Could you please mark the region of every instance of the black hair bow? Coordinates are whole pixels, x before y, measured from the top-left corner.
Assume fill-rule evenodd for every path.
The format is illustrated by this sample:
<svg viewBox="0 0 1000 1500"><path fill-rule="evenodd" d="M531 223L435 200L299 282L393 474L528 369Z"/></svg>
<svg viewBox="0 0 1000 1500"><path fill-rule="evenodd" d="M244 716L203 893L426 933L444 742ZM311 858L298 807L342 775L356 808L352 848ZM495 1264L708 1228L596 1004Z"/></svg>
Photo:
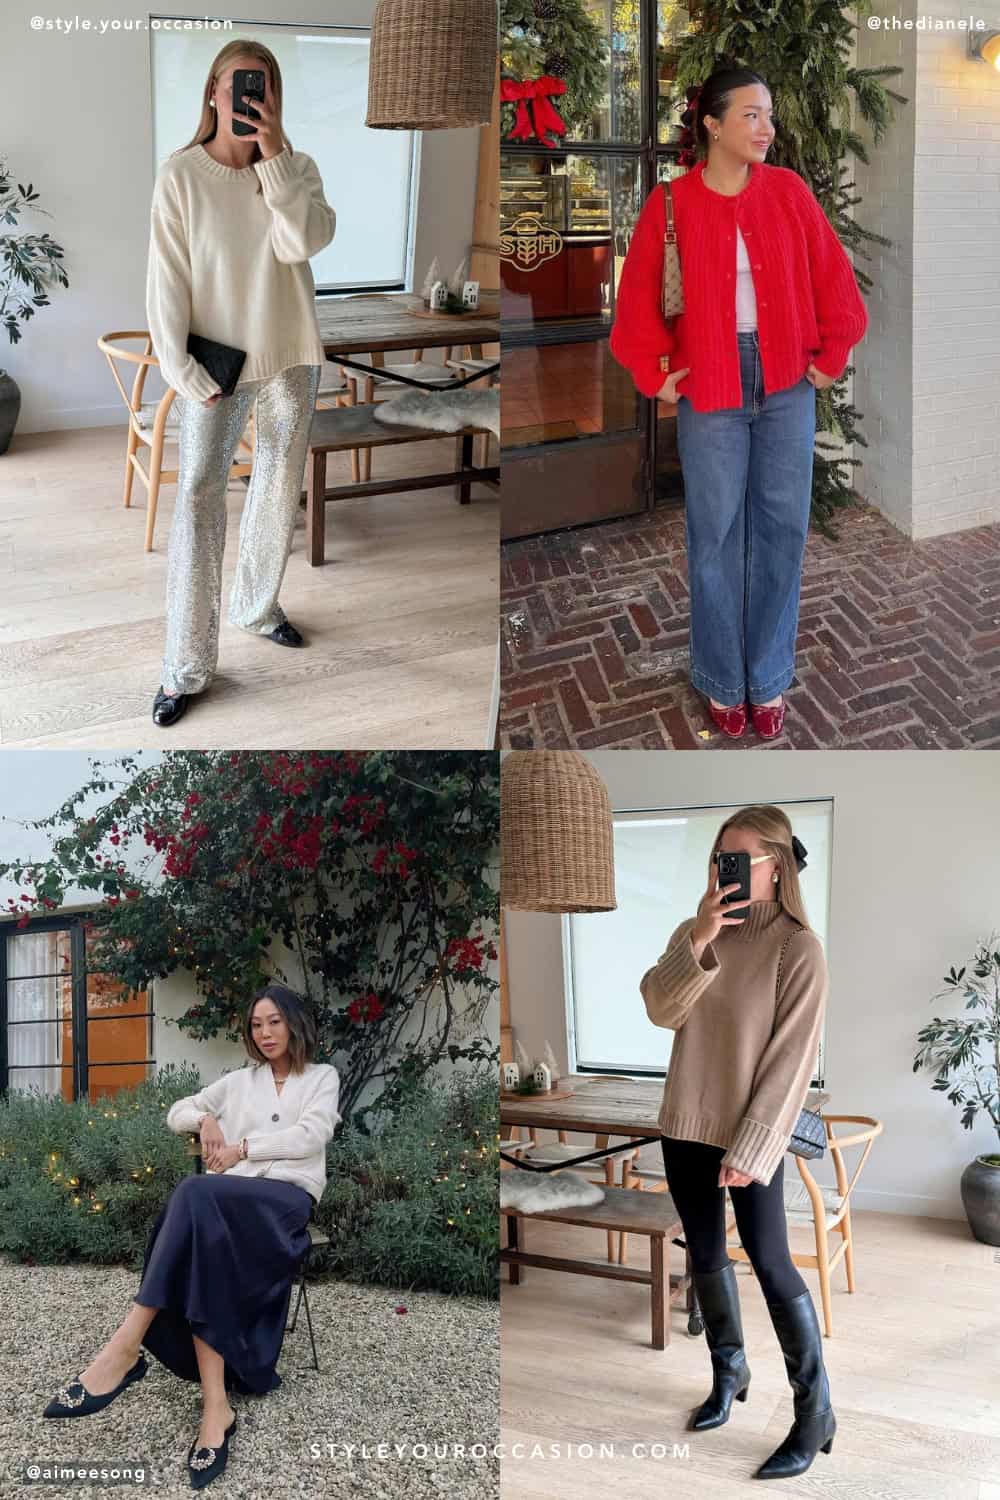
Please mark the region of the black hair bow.
<svg viewBox="0 0 1000 1500"><path fill-rule="evenodd" d="M806 859L807 851L797 836L793 835L792 840L792 848L796 863L797 870L802 871L806 866Z"/></svg>

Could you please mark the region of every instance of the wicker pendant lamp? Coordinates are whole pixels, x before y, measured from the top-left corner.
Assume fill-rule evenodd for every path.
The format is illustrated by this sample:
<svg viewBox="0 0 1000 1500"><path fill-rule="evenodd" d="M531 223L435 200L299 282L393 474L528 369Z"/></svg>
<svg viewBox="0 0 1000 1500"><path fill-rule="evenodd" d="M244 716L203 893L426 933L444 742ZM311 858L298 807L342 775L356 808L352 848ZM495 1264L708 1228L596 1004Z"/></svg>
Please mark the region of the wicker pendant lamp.
<svg viewBox="0 0 1000 1500"><path fill-rule="evenodd" d="M501 904L509 908L562 913L602 912L615 909L612 820L608 792L598 772L576 751L528 750L508 752L501 761Z"/></svg>
<svg viewBox="0 0 1000 1500"><path fill-rule="evenodd" d="M490 124L499 41L499 18L496 0L378 0L372 25L367 126L382 129L442 129Z"/></svg>

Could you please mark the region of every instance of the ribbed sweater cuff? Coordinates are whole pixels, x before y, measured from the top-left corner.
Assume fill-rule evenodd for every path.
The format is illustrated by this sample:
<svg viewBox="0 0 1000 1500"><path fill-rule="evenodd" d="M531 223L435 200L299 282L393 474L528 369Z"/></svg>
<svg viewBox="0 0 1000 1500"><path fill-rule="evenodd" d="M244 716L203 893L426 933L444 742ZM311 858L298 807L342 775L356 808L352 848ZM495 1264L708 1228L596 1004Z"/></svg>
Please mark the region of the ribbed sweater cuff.
<svg viewBox="0 0 1000 1500"><path fill-rule="evenodd" d="M295 173L292 162L291 152L286 147L277 155L267 160L260 159L254 163L254 167L265 189L273 189L293 180Z"/></svg>
<svg viewBox="0 0 1000 1500"><path fill-rule="evenodd" d="M847 364L851 349L851 344L835 343L827 343L819 353L813 358L812 362L820 372L836 380L840 378Z"/></svg>
<svg viewBox="0 0 1000 1500"><path fill-rule="evenodd" d="M743 1117L721 1164L747 1174L763 1185L768 1185L788 1147L790 1136L749 1117Z"/></svg>
<svg viewBox="0 0 1000 1500"><path fill-rule="evenodd" d="M714 979L719 969L719 961L711 943L705 945L700 964L694 953L690 931L668 949L644 978L640 986L650 1020L654 1023L672 1028L682 1023L699 997Z"/></svg>
<svg viewBox="0 0 1000 1500"><path fill-rule="evenodd" d="M192 359L192 369L184 381L185 389L180 394L202 403L214 395L221 393L221 387L202 365Z"/></svg>

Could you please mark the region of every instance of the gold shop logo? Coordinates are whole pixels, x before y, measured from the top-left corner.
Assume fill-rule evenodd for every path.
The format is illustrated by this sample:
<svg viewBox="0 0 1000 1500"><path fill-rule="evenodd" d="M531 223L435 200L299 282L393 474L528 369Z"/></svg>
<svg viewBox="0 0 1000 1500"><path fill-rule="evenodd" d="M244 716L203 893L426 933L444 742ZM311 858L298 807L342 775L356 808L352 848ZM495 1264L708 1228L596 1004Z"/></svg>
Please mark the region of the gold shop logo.
<svg viewBox="0 0 1000 1500"><path fill-rule="evenodd" d="M545 224L536 213L527 212L519 215L500 235L500 258L513 262L518 269L529 272L536 269L545 262L557 256L563 248L563 237L553 228Z"/></svg>

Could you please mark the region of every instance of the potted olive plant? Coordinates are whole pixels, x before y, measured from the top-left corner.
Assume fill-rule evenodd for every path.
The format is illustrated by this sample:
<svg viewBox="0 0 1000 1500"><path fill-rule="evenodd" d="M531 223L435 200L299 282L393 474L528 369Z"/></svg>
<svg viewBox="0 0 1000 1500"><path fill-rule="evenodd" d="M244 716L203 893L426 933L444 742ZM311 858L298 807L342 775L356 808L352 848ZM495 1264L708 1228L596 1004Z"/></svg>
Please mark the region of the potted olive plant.
<svg viewBox="0 0 1000 1500"><path fill-rule="evenodd" d="M919 1049L914 1060L914 1072L923 1066L935 1069L934 1090L947 1093L950 1101L962 1108L961 1124L970 1130L980 1109L985 1110L1000 1139L1000 940L994 935L979 944L971 961L959 970L952 968L943 980L947 988L932 998L958 997L964 999L966 1015L952 1019L935 1018L918 1032ZM977 1239L989 1245L1000 1246L1000 1151L978 1155L965 1167L961 1180L962 1199L972 1232Z"/></svg>
<svg viewBox="0 0 1000 1500"><path fill-rule="evenodd" d="M35 205L38 196L30 182L26 187L13 182L5 158L0 157L0 321L6 329L11 345L21 339L20 323L27 323L37 308L50 305L45 289L57 283L67 288L69 281L61 264L64 250L47 235L6 233L6 227L17 225L19 213L30 204L34 212L48 213ZM15 380L0 368L0 456L7 452L20 409L20 390Z"/></svg>

